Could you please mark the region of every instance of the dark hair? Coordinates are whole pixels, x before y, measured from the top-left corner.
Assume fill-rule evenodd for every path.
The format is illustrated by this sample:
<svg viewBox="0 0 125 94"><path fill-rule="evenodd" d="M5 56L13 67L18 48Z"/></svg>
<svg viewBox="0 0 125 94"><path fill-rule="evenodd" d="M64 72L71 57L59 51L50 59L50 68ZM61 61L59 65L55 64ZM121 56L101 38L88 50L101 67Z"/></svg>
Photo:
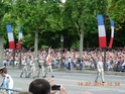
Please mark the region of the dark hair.
<svg viewBox="0 0 125 94"><path fill-rule="evenodd" d="M7 69L5 67L1 69L0 68L0 73L7 73Z"/></svg>
<svg viewBox="0 0 125 94"><path fill-rule="evenodd" d="M43 79L35 79L37 80L32 81L29 86L29 92L32 92L34 94L49 94L50 92L50 86L49 82Z"/></svg>
<svg viewBox="0 0 125 94"><path fill-rule="evenodd" d="M17 94L32 94L34 93L28 92L20 92Z"/></svg>

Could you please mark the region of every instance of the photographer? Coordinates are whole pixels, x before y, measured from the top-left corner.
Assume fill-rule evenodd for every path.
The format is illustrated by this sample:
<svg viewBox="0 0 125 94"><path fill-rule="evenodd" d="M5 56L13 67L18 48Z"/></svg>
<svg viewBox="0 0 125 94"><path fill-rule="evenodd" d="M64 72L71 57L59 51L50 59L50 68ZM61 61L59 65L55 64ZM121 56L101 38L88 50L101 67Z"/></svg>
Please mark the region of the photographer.
<svg viewBox="0 0 125 94"><path fill-rule="evenodd" d="M13 89L13 81L12 77L8 74L7 73L7 69L5 67L1 67L0 69L0 73L3 78L3 81L1 85L2 88L11 89ZM8 94L13 94L13 92L8 90L8 92L7 90Z"/></svg>
<svg viewBox="0 0 125 94"><path fill-rule="evenodd" d="M47 80L43 79L37 79L33 81L32 81L29 86L29 92L32 92L34 94L56 94L57 91L51 92L51 89L53 85L50 85L50 84ZM65 89L64 88L60 88L59 93L60 94L67 94Z"/></svg>

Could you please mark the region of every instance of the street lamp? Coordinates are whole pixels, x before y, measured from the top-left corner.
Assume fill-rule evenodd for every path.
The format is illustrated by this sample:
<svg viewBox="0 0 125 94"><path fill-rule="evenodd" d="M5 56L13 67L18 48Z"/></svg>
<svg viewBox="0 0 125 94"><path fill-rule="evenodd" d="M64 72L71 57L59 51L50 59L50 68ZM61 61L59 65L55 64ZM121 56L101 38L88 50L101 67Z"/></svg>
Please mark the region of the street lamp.
<svg viewBox="0 0 125 94"><path fill-rule="evenodd" d="M64 37L62 36L60 37L61 47L61 64L60 65L62 66L60 66L62 70L63 66L63 49Z"/></svg>

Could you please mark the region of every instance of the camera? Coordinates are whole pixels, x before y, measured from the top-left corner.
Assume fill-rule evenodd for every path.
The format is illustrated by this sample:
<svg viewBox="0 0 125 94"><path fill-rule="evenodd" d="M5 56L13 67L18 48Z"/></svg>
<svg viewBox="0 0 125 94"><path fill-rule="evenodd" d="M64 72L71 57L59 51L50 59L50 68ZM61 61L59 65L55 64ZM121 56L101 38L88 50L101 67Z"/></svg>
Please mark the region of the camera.
<svg viewBox="0 0 125 94"><path fill-rule="evenodd" d="M51 89L54 90L61 90L59 89L63 86L59 85L54 85L54 87L53 85Z"/></svg>

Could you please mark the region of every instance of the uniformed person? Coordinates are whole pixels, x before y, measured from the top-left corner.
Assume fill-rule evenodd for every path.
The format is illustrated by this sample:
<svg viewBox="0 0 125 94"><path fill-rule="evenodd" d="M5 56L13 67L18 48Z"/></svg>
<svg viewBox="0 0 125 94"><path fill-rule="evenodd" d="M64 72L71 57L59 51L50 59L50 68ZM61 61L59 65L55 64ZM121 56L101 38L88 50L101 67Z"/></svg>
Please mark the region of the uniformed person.
<svg viewBox="0 0 125 94"><path fill-rule="evenodd" d="M22 65L23 65L22 71L20 75L21 79L24 72L25 74L25 78L27 78L27 59L25 57L22 61Z"/></svg>
<svg viewBox="0 0 125 94"><path fill-rule="evenodd" d="M96 83L97 81L99 76L101 76L102 82L102 83L106 83L104 81L104 71L103 64L102 57L99 57L98 61L97 62L97 75L95 81Z"/></svg>
<svg viewBox="0 0 125 94"><path fill-rule="evenodd" d="M43 78L44 70L44 63L45 61L43 57L41 57L39 61L38 59L38 70L37 77L41 76L40 75L41 73Z"/></svg>
<svg viewBox="0 0 125 94"><path fill-rule="evenodd" d="M14 83L12 77L8 74L7 73L7 69L5 67L1 67L0 69L0 73L3 78L3 81L1 85L2 88L10 89L14 89L13 88ZM13 91L7 90L7 93L9 94L13 94Z"/></svg>
<svg viewBox="0 0 125 94"><path fill-rule="evenodd" d="M53 71L51 62L52 60L51 61L52 58L50 52L51 54L51 48L49 48L48 53L48 54L45 61L46 65L45 69L45 73L43 77L44 79L46 77L49 70L50 70L51 74L51 77L55 77L53 75Z"/></svg>
<svg viewBox="0 0 125 94"><path fill-rule="evenodd" d="M31 58L30 61L29 66L30 64L30 71L27 77L27 78L31 78L30 77L32 73L33 78L36 78L36 69L34 61L35 60Z"/></svg>

